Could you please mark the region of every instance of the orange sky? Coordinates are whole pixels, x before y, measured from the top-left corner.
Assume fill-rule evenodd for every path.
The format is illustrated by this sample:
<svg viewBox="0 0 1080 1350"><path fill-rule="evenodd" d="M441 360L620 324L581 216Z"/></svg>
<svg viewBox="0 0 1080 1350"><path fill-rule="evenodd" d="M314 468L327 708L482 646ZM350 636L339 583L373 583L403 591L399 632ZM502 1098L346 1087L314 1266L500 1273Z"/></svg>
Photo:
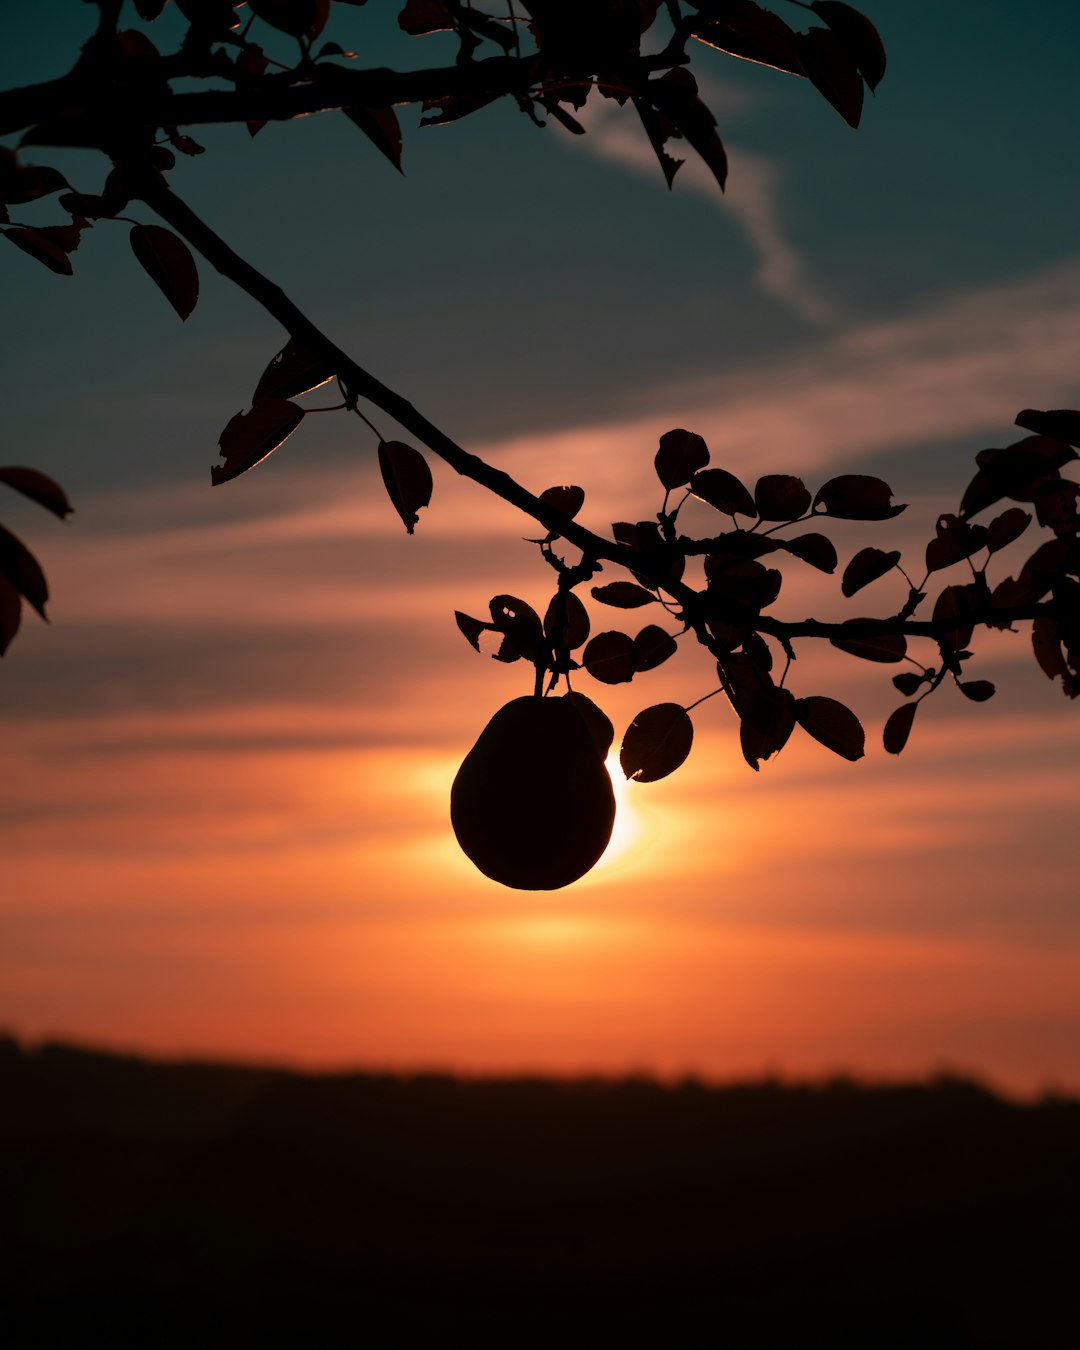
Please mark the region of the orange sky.
<svg viewBox="0 0 1080 1350"><path fill-rule="evenodd" d="M19 786L3 824L3 1016L14 1030L139 1049L334 1064L467 1069L794 1075L840 1070L886 1076L954 1066L1020 1092L1080 1082L1080 984L1077 974L1074 712L1028 664L1026 638L994 635L981 670L1002 686L994 705L975 708L948 689L922 711L909 749L899 761L880 750L880 720L897 701L885 669L805 647L791 687L847 698L867 722L869 758L851 766L802 737L757 776L743 764L723 700L702 705L692 758L672 779L652 786L622 786L614 854L578 885L552 894L512 893L484 879L457 850L448 826L448 789L459 760L497 705L526 690L525 675L475 655L451 626L454 606L482 613L489 593L509 588L543 607L550 582L505 508L478 540L470 487L437 474L435 503L409 540L362 468L346 491L290 508L281 498L291 471L286 461L242 482L249 519L230 521L225 497L163 529L119 531L105 496L48 545L57 621L19 637L29 656L61 635L74 657L44 714L9 732L0 751L2 781ZM690 651L631 685L610 689L582 680L622 729L639 706L663 700L691 701L710 688L709 663ZM554 462L549 444L515 467L533 485L586 452L587 429ZM807 569L791 562L791 610L837 611ZM188 643L194 672L220 648L223 677L210 699L184 695ZM920 538L926 516L881 527L896 541ZM80 690L104 682L92 715L79 708ZM611 518L620 503L601 494L592 507ZM283 642L268 659L261 644L278 629ZM650 453L642 453L641 491L648 489ZM597 628L620 619L593 606ZM314 536L334 557L308 556Z"/></svg>

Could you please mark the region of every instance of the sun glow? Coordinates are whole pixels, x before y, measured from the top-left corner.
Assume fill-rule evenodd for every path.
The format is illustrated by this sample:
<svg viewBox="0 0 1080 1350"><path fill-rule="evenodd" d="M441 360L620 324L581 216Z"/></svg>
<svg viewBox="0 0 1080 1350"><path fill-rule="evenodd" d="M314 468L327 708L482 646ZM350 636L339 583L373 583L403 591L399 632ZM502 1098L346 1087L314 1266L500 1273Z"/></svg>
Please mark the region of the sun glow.
<svg viewBox="0 0 1080 1350"><path fill-rule="evenodd" d="M641 831L641 818L631 802L629 786L616 755L611 754L604 765L612 782L616 806L615 820L610 840L594 870L601 869L622 857L637 839Z"/></svg>

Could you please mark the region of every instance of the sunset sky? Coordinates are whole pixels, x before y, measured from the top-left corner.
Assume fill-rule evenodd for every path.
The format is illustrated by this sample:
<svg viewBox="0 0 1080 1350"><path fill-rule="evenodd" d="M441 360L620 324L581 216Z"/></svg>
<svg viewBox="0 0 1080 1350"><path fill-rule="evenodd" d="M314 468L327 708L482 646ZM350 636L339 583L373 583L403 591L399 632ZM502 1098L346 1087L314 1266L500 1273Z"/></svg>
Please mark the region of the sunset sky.
<svg viewBox="0 0 1080 1350"><path fill-rule="evenodd" d="M275 323L203 263L199 306L183 325L131 256L126 226L104 222L85 234L72 279L51 274L16 248L1 247L3 463L34 465L62 482L77 510L64 526L5 490L0 515L40 556L52 587L49 626L30 615L0 667L0 1029L121 1048L320 1065L735 1076L848 1071L880 1078L958 1068L1014 1091L1080 1087L1080 711L1035 668L1026 632L978 640L971 675L996 681L997 698L977 707L948 686L923 705L904 756L885 756L880 725L899 701L887 668L800 645L790 687L848 701L868 728L867 759L849 765L802 735L755 776L741 759L734 716L721 698L695 709L696 744L684 768L662 784L619 786L620 816L612 854L578 885L545 895L511 892L481 877L455 847L447 813L455 769L494 710L532 687L528 671L477 656L454 627L454 609L482 615L492 594L511 592L544 609L553 577L526 542L536 525L433 460L434 500L410 539L383 493L372 434L344 413L310 418L274 457L237 481L210 489L218 437L285 338ZM1020 408L1080 407L1080 197L1074 100L1080 5L864 0L889 52L889 71L854 133L805 82L700 47L693 64L732 160L727 194L689 157L669 194L631 111L587 105L585 138L535 126L502 102L450 127L418 130L419 109L403 109L404 177L341 115L281 126L193 131L208 151L172 175L174 189L359 361L454 437L534 489L580 483L590 528L651 516L661 504L651 463L660 433L682 425L706 437L714 463L742 476L798 472L812 488L840 471L880 474L910 509L893 522L835 532L842 563L864 542L899 548L916 573L938 512L956 508L979 448L1011 442ZM68 69L96 14L82 0L51 0L0 20L3 88ZM340 8L327 31L368 65L436 65L454 59L443 38L398 35L395 3ZM616 689L579 680L622 730L641 706L697 700L716 684L707 655L691 651ZM831 578L791 561L778 614L849 617L900 604L890 577L848 602ZM81 191L99 190L97 157L69 150L51 157ZM152 35L167 50L180 30L168 12ZM592 605L594 633L624 617Z"/></svg>

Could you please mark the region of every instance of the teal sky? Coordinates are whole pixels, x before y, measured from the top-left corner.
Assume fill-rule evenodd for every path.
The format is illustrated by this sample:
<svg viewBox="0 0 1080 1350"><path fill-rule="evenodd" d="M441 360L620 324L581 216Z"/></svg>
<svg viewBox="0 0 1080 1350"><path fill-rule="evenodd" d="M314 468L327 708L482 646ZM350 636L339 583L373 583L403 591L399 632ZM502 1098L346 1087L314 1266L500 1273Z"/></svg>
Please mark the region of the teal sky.
<svg viewBox="0 0 1080 1350"><path fill-rule="evenodd" d="M418 111L402 109L406 146L404 179L340 116L267 129L251 144L243 128L201 132L208 154L181 167L174 179L196 208L378 373L463 440L600 418L688 376L705 377L815 341L821 333L792 307L754 284L754 251L724 203L688 187L689 163L669 195L658 173L629 173L554 126L537 131L510 105L497 104L452 127L417 130ZM1068 0L1026 8L1006 3L939 4L881 0L871 8L890 54L888 74L855 133L804 82L697 47L694 69L714 97L721 133L733 152L732 197L740 193L739 155L751 154L770 166L776 223L842 328L914 311L947 296L1015 279L1074 255L1080 194L1075 158L1074 61L1080 42L1080 10ZM7 435L83 492L121 479L202 475L187 446L208 435L195 409L198 400L240 401L278 334L204 267L204 301L182 330L132 265L123 228L103 225L84 241L74 279L56 278L9 248L0 260L7 306L25 327L7 351ZM81 0L54 0L7 19L1 68L6 85L54 75L70 60L96 12ZM423 66L448 59L449 45L439 36L405 40L395 29L395 4L337 10L333 25L373 65L397 59ZM94 406L104 390L190 396L190 416L168 415L152 456L141 449L154 420L128 406L103 438ZM96 155L60 156L73 179L93 187ZM63 381L44 405L38 390L42 348ZM630 112L615 120L636 138L639 131Z"/></svg>

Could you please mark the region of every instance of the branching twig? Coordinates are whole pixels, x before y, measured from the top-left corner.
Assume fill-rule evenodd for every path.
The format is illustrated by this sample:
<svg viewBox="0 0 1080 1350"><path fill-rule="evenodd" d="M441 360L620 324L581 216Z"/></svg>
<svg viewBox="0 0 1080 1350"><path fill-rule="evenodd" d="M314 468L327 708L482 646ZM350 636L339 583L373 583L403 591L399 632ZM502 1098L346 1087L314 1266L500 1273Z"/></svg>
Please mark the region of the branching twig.
<svg viewBox="0 0 1080 1350"><path fill-rule="evenodd" d="M353 402L360 398L377 406L456 471L513 505L577 548L591 564L605 560L648 577L682 607L681 618L713 655L722 660L727 650L715 640L708 627L709 596L675 579L646 555L597 534L548 505L508 475L460 446L419 412L409 401L389 388L333 343L277 286L238 255L156 175L118 159L142 200L191 244L217 271L240 287L280 323L293 338L335 371ZM940 639L964 627L991 623L998 627L1055 613L1052 600L1006 609L994 609L988 602L984 611L919 621L904 612L884 618L830 623L813 619L789 621L762 614L754 618L754 629L785 644L796 638L846 639L894 635Z"/></svg>

